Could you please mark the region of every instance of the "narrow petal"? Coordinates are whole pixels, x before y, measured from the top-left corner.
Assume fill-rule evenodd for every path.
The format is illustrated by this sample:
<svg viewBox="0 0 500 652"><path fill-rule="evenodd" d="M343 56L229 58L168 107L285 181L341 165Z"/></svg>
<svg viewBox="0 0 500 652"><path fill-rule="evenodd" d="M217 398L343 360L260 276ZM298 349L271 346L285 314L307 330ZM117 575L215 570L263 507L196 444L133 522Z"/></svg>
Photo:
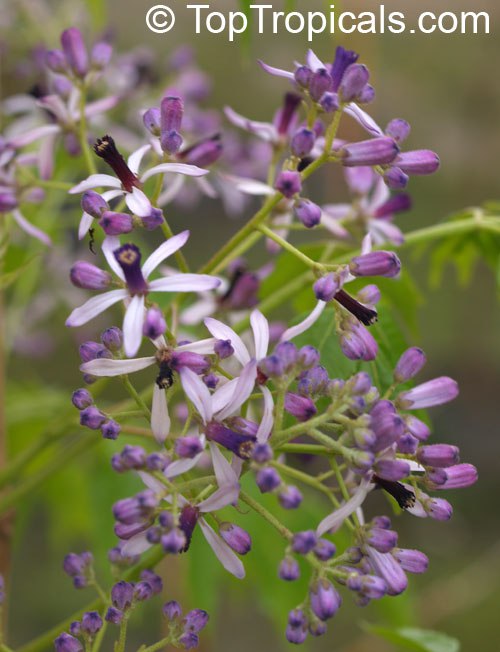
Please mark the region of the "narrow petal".
<svg viewBox="0 0 500 652"><path fill-rule="evenodd" d="M377 137L385 135L383 131L373 119L355 103L350 103L349 105L345 106L344 111L346 113L357 121L370 135Z"/></svg>
<svg viewBox="0 0 500 652"><path fill-rule="evenodd" d="M310 69L314 72L326 68L325 64L319 59L312 49L309 49L307 55L307 64Z"/></svg>
<svg viewBox="0 0 500 652"><path fill-rule="evenodd" d="M144 320L144 308L145 300L144 296L134 296L131 301L126 310L123 326L123 330L124 350L127 357L134 357L137 353L140 347L142 340L142 332Z"/></svg>
<svg viewBox="0 0 500 652"><path fill-rule="evenodd" d="M9 144L15 149L20 149L36 141L49 135L57 134L61 131L59 125L50 124L52 125L45 125L41 126L17 136L16 136L9 140Z"/></svg>
<svg viewBox="0 0 500 652"><path fill-rule="evenodd" d="M196 467L200 461L204 453L202 452L195 457L191 459L182 459L175 461L168 465L167 469L165 470L164 474L167 479L172 479L190 471Z"/></svg>
<svg viewBox="0 0 500 652"><path fill-rule="evenodd" d="M259 65L263 68L264 71L271 75L288 79L292 81L295 81L294 73L285 70L270 66L262 61L258 60Z"/></svg>
<svg viewBox="0 0 500 652"><path fill-rule="evenodd" d="M198 167L198 166L179 163L164 163L154 167L149 170L141 177L141 181L144 182L153 176L160 174L173 173L181 174L187 176L196 177L203 176L209 173L209 171Z"/></svg>
<svg viewBox="0 0 500 652"><path fill-rule="evenodd" d="M203 320L216 311L216 305L215 298L210 295L207 295L184 310L182 312L180 316L180 323L184 325L199 325Z"/></svg>
<svg viewBox="0 0 500 652"><path fill-rule="evenodd" d="M222 540L208 524L204 519L200 519L199 524L206 540L225 569L239 579L243 579L245 576L245 570L242 562L226 543Z"/></svg>
<svg viewBox="0 0 500 652"><path fill-rule="evenodd" d="M230 175L224 175L223 177L227 182L231 184L239 191L246 194L258 196L270 196L274 195L276 191L266 183L247 178Z"/></svg>
<svg viewBox="0 0 500 652"><path fill-rule="evenodd" d="M158 443L162 444L166 439L170 433L170 428L171 422L168 411L166 391L162 389L155 383L153 394L151 416L151 429Z"/></svg>
<svg viewBox="0 0 500 652"><path fill-rule="evenodd" d="M158 495L162 495L166 493L166 488L164 484L159 480L150 474L139 470L138 474L146 487L150 489Z"/></svg>
<svg viewBox="0 0 500 652"><path fill-rule="evenodd" d="M276 127L270 123L254 121L236 112L230 107L225 107L224 112L227 118L233 125L259 137L266 142L276 142L278 138Z"/></svg>
<svg viewBox="0 0 500 652"><path fill-rule="evenodd" d="M139 555L151 548L151 545L147 539L145 531L141 533L136 535L127 541L122 544L121 549L123 555L134 557L133 556Z"/></svg>
<svg viewBox="0 0 500 652"><path fill-rule="evenodd" d="M81 365L79 370L84 373L99 377L116 377L143 370L153 365L156 361L155 357L145 357L147 358L127 359L122 360L103 358L95 359Z"/></svg>
<svg viewBox="0 0 500 652"><path fill-rule="evenodd" d="M255 346L255 359L260 360L266 356L268 351L270 334L269 331L269 324L267 320L259 310L256 310L252 312L250 320L254 336Z"/></svg>
<svg viewBox="0 0 500 652"><path fill-rule="evenodd" d="M81 219L79 224L78 235L78 240L83 240L87 234L90 228L92 227L94 218L89 214L84 212Z"/></svg>
<svg viewBox="0 0 500 652"><path fill-rule="evenodd" d="M223 384L222 383L212 395L212 406L214 414L216 414L226 406L230 401L235 391L238 378L235 378Z"/></svg>
<svg viewBox="0 0 500 652"><path fill-rule="evenodd" d="M239 483L238 485L226 487L218 489L209 497L198 504L197 506L202 513L215 512L237 502L239 495Z"/></svg>
<svg viewBox="0 0 500 652"><path fill-rule="evenodd" d="M322 314L327 304L323 301L319 301L316 307L306 319L299 324L287 330L281 337L281 341L288 341L307 331L319 318Z"/></svg>
<svg viewBox="0 0 500 652"><path fill-rule="evenodd" d="M257 368L257 364L255 360L251 360L243 369L236 384L235 390L229 402L217 415L218 419L223 420L228 417L241 407L248 399L252 392L255 384Z"/></svg>
<svg viewBox="0 0 500 652"><path fill-rule="evenodd" d="M128 167L133 173L137 175L143 158L147 152L151 151L151 146L152 145L148 144L141 147L131 154L128 159Z"/></svg>
<svg viewBox="0 0 500 652"><path fill-rule="evenodd" d="M116 178L110 175L104 174L93 174L86 179L69 190L69 194L79 194L89 190L101 187L117 188L121 188L121 182Z"/></svg>
<svg viewBox="0 0 500 652"><path fill-rule="evenodd" d="M170 238L156 249L148 258L145 262L142 268L142 272L145 279L147 279L154 270L164 261L184 246L189 238L190 232L187 230Z"/></svg>
<svg viewBox="0 0 500 652"><path fill-rule="evenodd" d="M161 207L169 203L175 199L183 187L186 181L186 177L180 175L176 175L172 180L173 181L167 183L166 189L160 195L158 199L157 205Z"/></svg>
<svg viewBox="0 0 500 652"><path fill-rule="evenodd" d="M220 280L213 276L198 274L179 274L172 277L157 279L149 283L149 287L151 291L170 292L201 292L217 288L220 284Z"/></svg>
<svg viewBox="0 0 500 652"><path fill-rule="evenodd" d="M271 434L273 426L274 418L273 420L274 403L272 394L268 388L263 386L260 388L264 398L264 405L262 417L257 432L257 441L261 443L267 442Z"/></svg>
<svg viewBox="0 0 500 652"><path fill-rule="evenodd" d="M66 325L70 327L76 327L84 325L113 305L127 298L128 294L126 290L121 289L104 293L90 299L80 307L74 310L66 321Z"/></svg>
<svg viewBox="0 0 500 652"><path fill-rule="evenodd" d="M20 211L16 209L12 211L12 215L14 219L21 229L25 231L29 235L37 239L47 246L51 246L51 240L49 236L26 220Z"/></svg>
<svg viewBox="0 0 500 652"><path fill-rule="evenodd" d="M332 531L337 531L342 525L344 521L362 505L370 489L370 482L367 480L363 480L351 498L338 509L337 509L320 522L317 528L316 532L318 536L321 536L327 532Z"/></svg>
<svg viewBox="0 0 500 652"><path fill-rule="evenodd" d="M192 352L197 353L201 355L209 355L214 353L214 346L216 342L216 338L210 338L208 339L202 340L195 342L176 347L176 352Z"/></svg>
<svg viewBox="0 0 500 652"><path fill-rule="evenodd" d="M228 461L215 443L211 442L209 445L215 474L219 488L234 486L239 486L239 478Z"/></svg>
<svg viewBox="0 0 500 652"><path fill-rule="evenodd" d="M125 193L125 199L127 206L131 212L139 217L147 217L151 214L152 207L151 203L143 191L135 187L134 186L131 193Z"/></svg>
<svg viewBox="0 0 500 652"><path fill-rule="evenodd" d="M115 107L118 103L120 98L117 96L109 96L93 102L88 103L85 109L85 117L91 117L103 113Z"/></svg>
<svg viewBox="0 0 500 652"><path fill-rule="evenodd" d="M235 356L242 365L247 364L251 358L247 348L240 337L230 327L215 319L210 317L204 320L205 325L209 331L216 339L223 340L230 340L233 348L235 352Z"/></svg>
<svg viewBox="0 0 500 652"><path fill-rule="evenodd" d="M211 397L208 389L201 379L191 370L186 367L182 367L179 371L183 388L187 396L193 404L202 418L204 423L208 423L213 418L213 413Z"/></svg>
<svg viewBox="0 0 500 652"><path fill-rule="evenodd" d="M57 136L57 134L54 134L44 140L41 144L39 150L38 167L41 180L49 180L52 176L54 168L54 152Z"/></svg>

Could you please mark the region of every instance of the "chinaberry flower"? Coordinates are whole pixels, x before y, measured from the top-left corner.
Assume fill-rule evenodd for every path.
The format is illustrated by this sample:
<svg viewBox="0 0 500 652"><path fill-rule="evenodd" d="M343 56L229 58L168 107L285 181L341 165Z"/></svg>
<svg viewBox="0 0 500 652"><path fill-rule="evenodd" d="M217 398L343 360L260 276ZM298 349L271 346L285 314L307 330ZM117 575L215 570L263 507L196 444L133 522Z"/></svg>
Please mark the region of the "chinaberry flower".
<svg viewBox="0 0 500 652"><path fill-rule="evenodd" d="M82 306L73 311L65 324L70 327L77 327L85 324L114 304L124 300L127 305L123 326L124 348L127 357L133 357L140 348L143 335L146 296L152 292L195 292L213 289L219 285L220 281L214 277L195 274L180 274L149 281L149 276L165 259L172 255L184 245L189 237L190 232L186 231L171 238L161 245L145 262L141 268L141 252L134 244L120 246L117 239L108 237L103 244L103 252L110 267L122 282L126 288L107 292L89 300Z"/></svg>

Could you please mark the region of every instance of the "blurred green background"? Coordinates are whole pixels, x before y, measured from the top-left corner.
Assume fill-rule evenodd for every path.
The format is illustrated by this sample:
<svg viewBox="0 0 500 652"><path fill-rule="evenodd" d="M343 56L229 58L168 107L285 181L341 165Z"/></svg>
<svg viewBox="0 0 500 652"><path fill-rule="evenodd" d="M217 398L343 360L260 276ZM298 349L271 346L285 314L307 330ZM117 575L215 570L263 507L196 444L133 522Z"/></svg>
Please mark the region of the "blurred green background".
<svg viewBox="0 0 500 652"><path fill-rule="evenodd" d="M351 607L349 598L325 639L308 643L310 649L344 652L382 652L394 649L386 643L366 636L358 626L359 619L434 628L460 638L464 651L499 652L498 606L500 598L500 522L498 509L500 442L498 427L499 353L499 315L495 280L484 264L477 264L467 285L460 284L452 265L446 265L440 284L429 282L430 256L407 250L402 255L403 263L414 273L422 300L419 310L419 339L411 342L422 346L430 358L424 376L450 375L459 381L462 393L456 402L433 412L435 440L459 444L463 459L479 467L480 481L474 488L451 496L456 512L449 525L402 517L398 523L401 545L423 549L431 559L430 571L423 577L413 577L408 595L360 610ZM404 231L432 224L464 208L499 199L500 89L498 70L500 60L499 5L491 0L470 5L465 2L400 2L385 1L388 10L418 11L483 10L491 12L491 35L355 35L340 38L318 37L313 46L320 57L331 61L337 43L358 51L371 71L378 97L369 111L384 125L393 117L405 117L413 126L408 148L430 147L440 153L442 170L431 178L412 178L410 190L415 202L411 214L397 220ZM101 28L112 27L117 50L125 51L140 47L155 51L159 72L170 51L186 42L193 46L202 67L213 79L212 107L228 105L255 119L270 120L287 84L266 76L256 64L257 57L283 68L303 58L308 45L303 35L253 36L250 42L230 44L221 36L193 36L191 16L182 2L169 2L178 14L176 28L166 36L149 33L143 18L153 2L125 0L40 3L35 0L5 0L0 18L3 96L25 90L25 80L12 74L15 58L25 56L39 41L55 47L60 30L75 23L92 36L88 16ZM18 510L13 561L11 630L12 646L28 640L84 603L60 570L62 556L70 549L105 551L113 542L110 502L126 494L132 482L112 474L109 468L110 445L97 446L45 483ZM201 588L206 601L220 606L209 633L203 637L201 652L262 649L278 652L289 649L274 621L273 603L283 600L284 612L295 605L277 581L257 592L255 580L274 572L281 551L271 532L260 530L254 537L255 559L248 564L248 582L241 585L218 574L202 548L189 569ZM58 307L48 326L58 343L48 362L19 355L12 357L9 369L12 450L19 450L37 435L45 419L66 411L69 398L58 393L80 385L75 344L84 336L64 330L65 307ZM193 232L189 255L200 262L238 227L238 222L225 217L216 202L206 201L190 214L176 209L171 216L174 230L188 226ZM166 571L166 598L189 595L186 559ZM314 186L315 195L325 201L343 200L345 191L338 177L323 175ZM138 636L158 629L158 604L149 606L143 621L135 619ZM378 3L342 2L335 9L375 10ZM325 3L297 1L299 10L325 9ZM218 0L213 9L236 9L236 2ZM68 267L67 261L54 261L64 274ZM75 464L86 473L74 473ZM361 134L351 126L353 138Z"/></svg>

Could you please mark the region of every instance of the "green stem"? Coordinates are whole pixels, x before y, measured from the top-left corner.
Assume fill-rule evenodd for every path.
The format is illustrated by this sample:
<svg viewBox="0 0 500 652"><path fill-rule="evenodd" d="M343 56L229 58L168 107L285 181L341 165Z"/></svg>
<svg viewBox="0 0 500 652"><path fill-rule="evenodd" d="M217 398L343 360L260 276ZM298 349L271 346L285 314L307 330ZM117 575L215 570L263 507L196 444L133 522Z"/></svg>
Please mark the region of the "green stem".
<svg viewBox="0 0 500 652"><path fill-rule="evenodd" d="M184 273L189 273L189 267L187 262L182 252L180 250L175 253L175 257L180 270ZM166 239L168 239L174 236L174 234L169 224L165 219L161 226L162 231Z"/></svg>
<svg viewBox="0 0 500 652"><path fill-rule="evenodd" d="M272 514L245 492L240 492L240 499L269 523L279 532L282 537L289 541L292 539L293 535L291 531L285 526Z"/></svg>
<svg viewBox="0 0 500 652"><path fill-rule="evenodd" d="M124 652L125 648L127 632L129 617L129 613L126 612L120 625L119 635L119 639L115 645L114 652Z"/></svg>
<svg viewBox="0 0 500 652"><path fill-rule="evenodd" d="M121 379L124 386L127 391L136 403L140 409L142 413L148 421L151 419L151 411L132 384L128 376L122 376Z"/></svg>
<svg viewBox="0 0 500 652"><path fill-rule="evenodd" d="M82 83L80 98L80 119L78 132L79 142L89 174L95 174L97 170L87 139L87 124L85 112L86 104L86 92L85 87Z"/></svg>
<svg viewBox="0 0 500 652"><path fill-rule="evenodd" d="M319 270L321 266L294 246L267 227L262 224L257 227L259 231L278 244L281 248L286 250L300 260L307 266L314 270L314 269Z"/></svg>
<svg viewBox="0 0 500 652"><path fill-rule="evenodd" d="M161 649L172 643L172 637L170 634L169 636L148 647L142 647L137 651L140 652L156 652Z"/></svg>

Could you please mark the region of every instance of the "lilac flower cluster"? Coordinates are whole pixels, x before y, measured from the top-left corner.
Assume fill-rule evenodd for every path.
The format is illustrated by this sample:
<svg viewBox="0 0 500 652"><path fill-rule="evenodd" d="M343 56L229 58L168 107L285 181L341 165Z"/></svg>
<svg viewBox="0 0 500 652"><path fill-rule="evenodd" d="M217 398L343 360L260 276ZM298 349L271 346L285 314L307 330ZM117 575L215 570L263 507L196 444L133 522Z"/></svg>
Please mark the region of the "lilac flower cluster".
<svg viewBox="0 0 500 652"><path fill-rule="evenodd" d="M144 488L112 505L117 543L108 556L118 579L108 594L97 584L90 553L67 555L63 566L77 588L96 588L103 609L87 612L55 641L56 652L77 652L95 647L105 622L119 626L122 648L129 616L137 605L162 593L162 579L152 570L135 571L147 552L156 559L187 553L199 530L225 569L239 580L246 576L242 559L260 541L242 526L246 505L277 530L285 543L277 575L287 583L299 579L301 558L310 573L307 596L289 612L286 630L287 641L297 644L326 633L328 623L341 608L343 597L350 590L357 605L404 592L408 573L423 573L429 561L423 552L400 547L397 533L387 515L365 518L372 491L383 492L395 510L444 522L452 517L452 505L433 492L468 487L478 479L475 467L460 462L458 447L428 442L431 429L413 412L448 403L458 395L458 385L447 376L412 385L427 360L422 350L413 346L401 354L389 386L383 386L358 365L348 378L331 376L331 361L321 354L309 330L331 314L331 337L337 336L343 356L357 364L377 360L378 344L369 329L376 321L381 292L373 282L351 293L347 286L355 280L399 277L402 263L394 251L380 247L401 244L404 236L393 223L394 216L410 208L412 199L403 191L411 175L435 173L440 160L429 150L400 151L411 127L402 119L391 120L383 131L362 107L374 99L369 72L354 53L338 47L333 64L324 63L310 50L306 63L289 72L261 63L265 71L293 83L272 122L255 122L226 107L227 120L265 145L259 166L243 165L251 145L239 148L198 105L206 96L206 80L194 67L189 51L179 51L169 63L179 78L160 98L145 98L140 113L143 131L130 148L121 125L108 122L90 149L88 122L119 104L119 94L88 103L88 90L113 72L110 45L99 41L89 54L79 30L71 27L62 34L62 49L46 52L51 92L38 102L54 119L29 131L0 140L0 211L8 213L31 234L46 240L18 211L21 202L42 199L37 190L51 180L54 148L61 135L69 153L82 159L87 169L67 187L69 197L81 196L80 241L90 232L97 256L92 264L83 258L73 263L68 276L77 289L97 293L70 313L65 325L78 329L120 304L124 314L121 327L107 327L99 341L85 341L80 347L82 380L90 387L101 378L119 378L124 395L120 404L99 408L88 388L78 389L71 395L82 425L109 440L126 440L110 461L113 472L137 474ZM190 231L174 234L162 209L186 190L189 177L195 192L222 198L227 207L245 206L245 195L265 197L262 207L198 273L193 273L183 253ZM308 288L312 310L295 325L270 323L259 306L260 283L275 270L272 263L254 272L240 257L263 236L271 253L285 250L308 268L302 288ZM323 519L296 533L240 487L245 473L255 482L256 494L273 494L282 510L306 510L312 490L330 498ZM209 615L199 609L183 615L179 603L168 601L162 608L170 629L164 643L187 649L195 648ZM320 167L342 165L353 202L320 206L308 196L307 181ZM292 230L325 229L328 233L316 261L288 239ZM354 119L371 138L349 143L338 136L344 115ZM144 230L166 237L148 256L141 236ZM30 176L29 194L19 180L38 161L40 178ZM301 466L302 454L312 455L322 474ZM345 526L350 544L342 550L336 532ZM37 158L23 149L41 141ZM141 390L135 385L138 372L149 381ZM348 254L340 258L334 250L339 241ZM230 159L231 174L220 164ZM128 436L144 438L140 446ZM175 257L176 267L164 264Z"/></svg>

